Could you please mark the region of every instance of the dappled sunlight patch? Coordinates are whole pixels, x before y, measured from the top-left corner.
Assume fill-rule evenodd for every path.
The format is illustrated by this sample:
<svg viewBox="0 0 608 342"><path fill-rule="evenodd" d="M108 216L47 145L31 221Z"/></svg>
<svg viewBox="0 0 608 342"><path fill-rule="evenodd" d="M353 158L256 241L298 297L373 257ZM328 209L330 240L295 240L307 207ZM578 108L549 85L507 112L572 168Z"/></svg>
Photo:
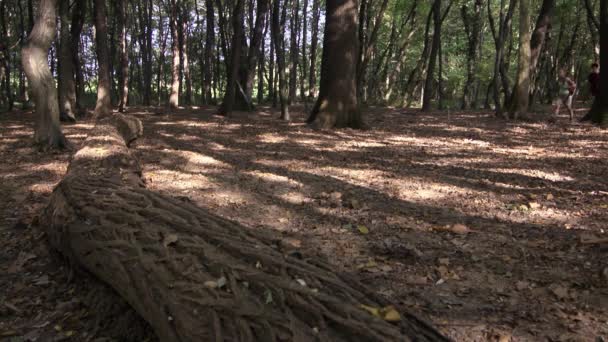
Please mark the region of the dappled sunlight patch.
<svg viewBox="0 0 608 342"><path fill-rule="evenodd" d="M301 182L285 176L279 175L272 173L257 171L255 171L249 171L243 172L243 174L252 176L262 181L278 184L291 188L297 188L302 187L305 185Z"/></svg>
<svg viewBox="0 0 608 342"><path fill-rule="evenodd" d="M288 140L286 136L281 136L275 133L266 133L257 137L258 140L263 143L272 144L276 144L285 142Z"/></svg>
<svg viewBox="0 0 608 342"><path fill-rule="evenodd" d="M516 174L531 177L543 179L554 182L571 182L576 180L569 176L561 174L557 172L549 172L541 170L530 169L508 168L494 168L488 170L503 173Z"/></svg>
<svg viewBox="0 0 608 342"><path fill-rule="evenodd" d="M78 151L75 155L75 158L86 158L99 159L108 157L120 153L116 149L100 147L94 147L86 146Z"/></svg>

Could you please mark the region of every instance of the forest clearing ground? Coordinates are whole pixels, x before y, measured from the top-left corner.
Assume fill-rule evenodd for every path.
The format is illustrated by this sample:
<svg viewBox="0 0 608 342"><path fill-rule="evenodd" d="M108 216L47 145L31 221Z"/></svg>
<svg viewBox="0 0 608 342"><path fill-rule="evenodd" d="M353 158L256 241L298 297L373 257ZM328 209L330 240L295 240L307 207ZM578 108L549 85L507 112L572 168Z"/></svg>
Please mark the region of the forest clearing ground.
<svg viewBox="0 0 608 342"><path fill-rule="evenodd" d="M586 124L568 124L564 116L556 124L503 122L484 112L422 114L415 111L372 108L366 111L371 130L312 131L304 125L302 108L294 107L292 124L278 121L277 112L263 106L257 113L237 113L229 119L213 115L215 108L171 111L137 108L129 110L144 121L144 137L135 144L135 151L143 166L148 188L187 200L251 228L270 227L306 248L324 254L337 269L357 274L365 283L397 304L424 315L455 340L490 340L511 337L515 340L595 340L599 335L608 338L608 280L599 275L607 265L608 243L584 243L607 237L608 221L608 133ZM13 113L0 115L0 196L0 307L0 339L26 335L47 341L56 338L80 340L95 333L94 316L83 303L81 287L67 283L67 270L49 256L41 229L32 223L66 169L70 153L43 155L30 148L32 113ZM86 122L64 126L66 135L77 148L92 125Z"/></svg>

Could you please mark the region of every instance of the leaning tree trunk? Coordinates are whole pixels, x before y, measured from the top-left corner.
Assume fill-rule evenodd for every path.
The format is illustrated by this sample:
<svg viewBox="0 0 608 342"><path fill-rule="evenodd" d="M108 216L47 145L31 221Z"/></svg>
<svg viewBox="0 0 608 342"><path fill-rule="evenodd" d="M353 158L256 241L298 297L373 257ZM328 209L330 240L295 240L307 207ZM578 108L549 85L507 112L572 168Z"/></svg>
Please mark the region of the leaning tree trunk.
<svg viewBox="0 0 608 342"><path fill-rule="evenodd" d="M526 114L528 110L529 104L530 74L531 53L530 40L530 31L529 0L519 0L520 17L519 38L519 59L518 66L517 81L510 106L510 114L515 120L521 114Z"/></svg>
<svg viewBox="0 0 608 342"><path fill-rule="evenodd" d="M75 121L77 108L76 107L76 91L74 77L74 67L72 57L72 41L70 36L69 17L69 1L62 1L59 2L60 22L60 36L59 49L60 49L58 86L59 84L59 97L60 111L71 121Z"/></svg>
<svg viewBox="0 0 608 342"><path fill-rule="evenodd" d="M326 0L326 20L323 50L319 96L307 122L321 128L339 128L344 127L361 128L363 124L360 110L358 105L356 76L357 72L358 47L357 26L357 0Z"/></svg>
<svg viewBox="0 0 608 342"><path fill-rule="evenodd" d="M600 93L595 98L590 114L592 121L597 124L604 126L608 124L608 45L608 1L601 1L600 5L600 70L604 70L600 74Z"/></svg>
<svg viewBox="0 0 608 342"><path fill-rule="evenodd" d="M95 0L95 12L96 44L98 64L98 78L97 101L95 109L95 116L107 116L112 112L111 95L110 55L108 47L107 20L107 16L105 0Z"/></svg>
<svg viewBox="0 0 608 342"><path fill-rule="evenodd" d="M433 14L434 30L428 65L424 89L422 108L422 111L427 112L431 110L431 102L434 92L434 72L437 62L437 56L440 48L441 40L441 0L435 0L432 8Z"/></svg>
<svg viewBox="0 0 608 342"><path fill-rule="evenodd" d="M141 122L117 113L99 121L71 162L68 173L53 192L50 203L41 216L51 245L76 265L80 266L111 287L151 326L160 340L185 342L214 341L448 341L440 333L410 313L392 307L388 302L347 275L343 275L317 256L309 255L272 237L272 233L261 229L250 229L217 216L190 203L144 189L140 166L127 146L141 134Z"/></svg>
<svg viewBox="0 0 608 342"><path fill-rule="evenodd" d="M56 10L57 0L41 0L38 6L38 16L26 44L22 50L22 64L30 85L30 89L36 108L37 121L34 138L36 144L43 150L67 147L67 142L61 130L59 119L59 106L55 82L48 65L48 52L56 34Z"/></svg>

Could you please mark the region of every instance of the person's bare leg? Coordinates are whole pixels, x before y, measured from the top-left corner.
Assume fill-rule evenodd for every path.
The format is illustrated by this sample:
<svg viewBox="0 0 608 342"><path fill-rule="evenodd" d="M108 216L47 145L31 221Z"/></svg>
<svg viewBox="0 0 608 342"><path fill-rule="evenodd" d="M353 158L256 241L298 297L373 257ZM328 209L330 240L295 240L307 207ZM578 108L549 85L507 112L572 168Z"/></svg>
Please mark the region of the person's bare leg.
<svg viewBox="0 0 608 342"><path fill-rule="evenodd" d="M561 106L562 101L561 100L556 102L554 112L554 116L556 117L558 116L560 112Z"/></svg>
<svg viewBox="0 0 608 342"><path fill-rule="evenodd" d="M567 107L569 111L570 118L570 122L572 122L574 117L573 102L573 100L571 96L568 100Z"/></svg>

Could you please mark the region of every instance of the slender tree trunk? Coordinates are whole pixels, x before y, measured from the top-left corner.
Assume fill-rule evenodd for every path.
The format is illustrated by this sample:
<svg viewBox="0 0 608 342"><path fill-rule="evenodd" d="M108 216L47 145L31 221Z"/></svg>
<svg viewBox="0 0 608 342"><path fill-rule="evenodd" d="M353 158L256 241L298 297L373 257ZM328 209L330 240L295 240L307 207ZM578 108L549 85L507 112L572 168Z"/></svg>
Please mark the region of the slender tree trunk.
<svg viewBox="0 0 608 342"><path fill-rule="evenodd" d="M110 56L108 47L107 20L106 5L105 0L95 0L95 12L96 44L98 67L98 78L97 101L95 109L95 116L100 117L106 116L112 113L111 94Z"/></svg>
<svg viewBox="0 0 608 342"><path fill-rule="evenodd" d="M8 44L10 43L9 31L6 20L7 16L6 17L5 3L0 3L0 33L2 33L3 38L4 42L0 42L0 68L4 68L4 90L7 102L7 108L10 112L13 108L14 102L14 98L11 83L11 55Z"/></svg>
<svg viewBox="0 0 608 342"><path fill-rule="evenodd" d="M275 45L272 21L273 12L271 11L269 20L270 22L271 38L270 45L268 73L269 93L269 97L271 101L273 109L277 107L277 95L275 81Z"/></svg>
<svg viewBox="0 0 608 342"><path fill-rule="evenodd" d="M274 4L272 16L272 33L275 46L275 50L277 62L278 71L277 71L279 83L279 96L281 111L280 119L288 121L290 117L288 105L288 84L286 76L285 45L284 35L288 0L283 0L282 13L281 10L281 0L274 0Z"/></svg>
<svg viewBox="0 0 608 342"><path fill-rule="evenodd" d="M517 119L518 115L526 114L528 110L529 104L530 77L531 55L530 42L531 38L530 29L529 0L519 0L520 19L519 36L519 57L517 79L516 87L511 102L510 112L514 119Z"/></svg>
<svg viewBox="0 0 608 342"><path fill-rule="evenodd" d="M171 0L170 26L172 39L172 75L171 92L169 102L170 107L175 109L179 107L180 73L180 52L178 20L178 12L180 1L178 0Z"/></svg>
<svg viewBox="0 0 608 342"><path fill-rule="evenodd" d="M483 0L475 0L473 9L473 13L470 13L466 3L462 5L461 13L465 30L467 37L467 77L463 93L462 108L463 110L470 109L474 101L475 85L477 84L479 47L481 41L480 37L482 29L482 20Z"/></svg>
<svg viewBox="0 0 608 342"><path fill-rule="evenodd" d="M365 90L367 87L366 83L367 79L367 68L372 56L373 50L376 45L378 34L383 21L385 11L388 4L388 0L383 0L373 23L373 27L370 34L364 41L366 45L359 47L361 48L360 57L358 61L357 72L357 80L358 96L359 100L364 100L367 92Z"/></svg>
<svg viewBox="0 0 608 342"><path fill-rule="evenodd" d="M326 19L321 72L321 79L319 96L307 122L322 128L338 128L342 127L361 128L363 124L357 96L357 64L359 49L357 35L357 0L326 0Z"/></svg>
<svg viewBox="0 0 608 342"><path fill-rule="evenodd" d="M425 89L423 98L422 109L423 112L427 112L431 110L431 102L434 91L434 72L437 60L437 57L440 46L441 24L441 0L434 0L433 7L433 11L434 31L430 53L425 84Z"/></svg>
<svg viewBox="0 0 608 342"><path fill-rule="evenodd" d="M206 16L206 36L205 51L204 53L205 57L203 91L206 104L210 104L212 101L211 89L213 81L212 77L213 73L214 56L213 56L215 37L215 17L213 1L211 0L205 0Z"/></svg>
<svg viewBox="0 0 608 342"><path fill-rule="evenodd" d="M127 46L127 18L126 16L127 2L120 0L118 3L117 10L119 38L120 51L119 54L120 63L119 74L119 112L125 112L128 104L129 84L129 64Z"/></svg>
<svg viewBox="0 0 608 342"><path fill-rule="evenodd" d="M307 52L307 43L308 35L307 37L308 29L308 8L309 0L304 0L302 12L303 24L302 31L301 48L302 54L301 66L300 89L302 99L305 100L307 96L305 86L305 82L308 78L306 73L308 72L306 50Z"/></svg>
<svg viewBox="0 0 608 342"><path fill-rule="evenodd" d="M181 47L183 59L183 73L185 82L184 103L188 106L192 104L192 82L189 59L189 51L188 47L189 43L189 27L190 21L188 7L184 4L183 12L182 17L182 43Z"/></svg>
<svg viewBox="0 0 608 342"><path fill-rule="evenodd" d="M70 32L71 40L71 57L73 64L74 79L75 81L76 105L78 114L83 114L83 110L82 99L84 95L84 81L83 70L81 63L79 51L81 51L81 33L83 28L87 1L83 0L75 0L72 12L71 33Z"/></svg>
<svg viewBox="0 0 608 342"><path fill-rule="evenodd" d="M238 72L240 63L243 38L244 38L243 25L243 18L244 0L236 0L236 3L232 15L233 32L231 53L230 54L230 63L227 76L226 91L219 113L228 117L232 112L235 104L237 81Z"/></svg>
<svg viewBox="0 0 608 342"><path fill-rule="evenodd" d="M309 97L313 98L317 96L317 80L316 76L317 52L318 40L319 24L320 14L321 10L320 5L321 0L313 0L312 36L311 38L310 61L309 86Z"/></svg>
<svg viewBox="0 0 608 342"><path fill-rule="evenodd" d="M298 40L297 42L299 27L299 0L291 0L291 18L290 31L291 35L290 44L290 56L289 79L289 104L296 100L297 86L298 55L299 53Z"/></svg>
<svg viewBox="0 0 608 342"><path fill-rule="evenodd" d="M494 65L493 88L492 86L496 114L502 114L503 108L503 101L501 101L500 94L501 88L504 93L505 101L510 98L510 88L508 84L508 79L506 75L505 64L505 45L511 29L512 19L517 0L509 0L509 4L506 14L504 11L505 0L501 0L500 7L500 13L498 23L496 24L492 15L492 11L490 5L492 1L488 1L488 17L495 44L496 51Z"/></svg>
<svg viewBox="0 0 608 342"><path fill-rule="evenodd" d="M160 49L158 59L157 80L157 105L161 106L163 95L163 90L165 87L166 83L164 82L165 72L164 68L167 37L165 33L164 18L161 11L159 11L159 22L158 20L159 29Z"/></svg>
<svg viewBox="0 0 608 342"><path fill-rule="evenodd" d="M77 109L76 106L76 92L74 78L74 72L72 56L73 47L71 45L72 41L70 36L69 17L69 0L59 0L60 28L60 38L59 47L60 51L58 84L59 100L61 116L71 121L75 121Z"/></svg>
<svg viewBox="0 0 608 342"><path fill-rule="evenodd" d="M36 144L43 150L67 147L67 142L61 130L59 119L59 106L55 82L48 66L48 52L56 34L56 10L57 0L42 0L39 2L37 19L25 45L22 50L22 58L23 68L28 78L33 99L36 106L37 124L36 122L34 139Z"/></svg>

